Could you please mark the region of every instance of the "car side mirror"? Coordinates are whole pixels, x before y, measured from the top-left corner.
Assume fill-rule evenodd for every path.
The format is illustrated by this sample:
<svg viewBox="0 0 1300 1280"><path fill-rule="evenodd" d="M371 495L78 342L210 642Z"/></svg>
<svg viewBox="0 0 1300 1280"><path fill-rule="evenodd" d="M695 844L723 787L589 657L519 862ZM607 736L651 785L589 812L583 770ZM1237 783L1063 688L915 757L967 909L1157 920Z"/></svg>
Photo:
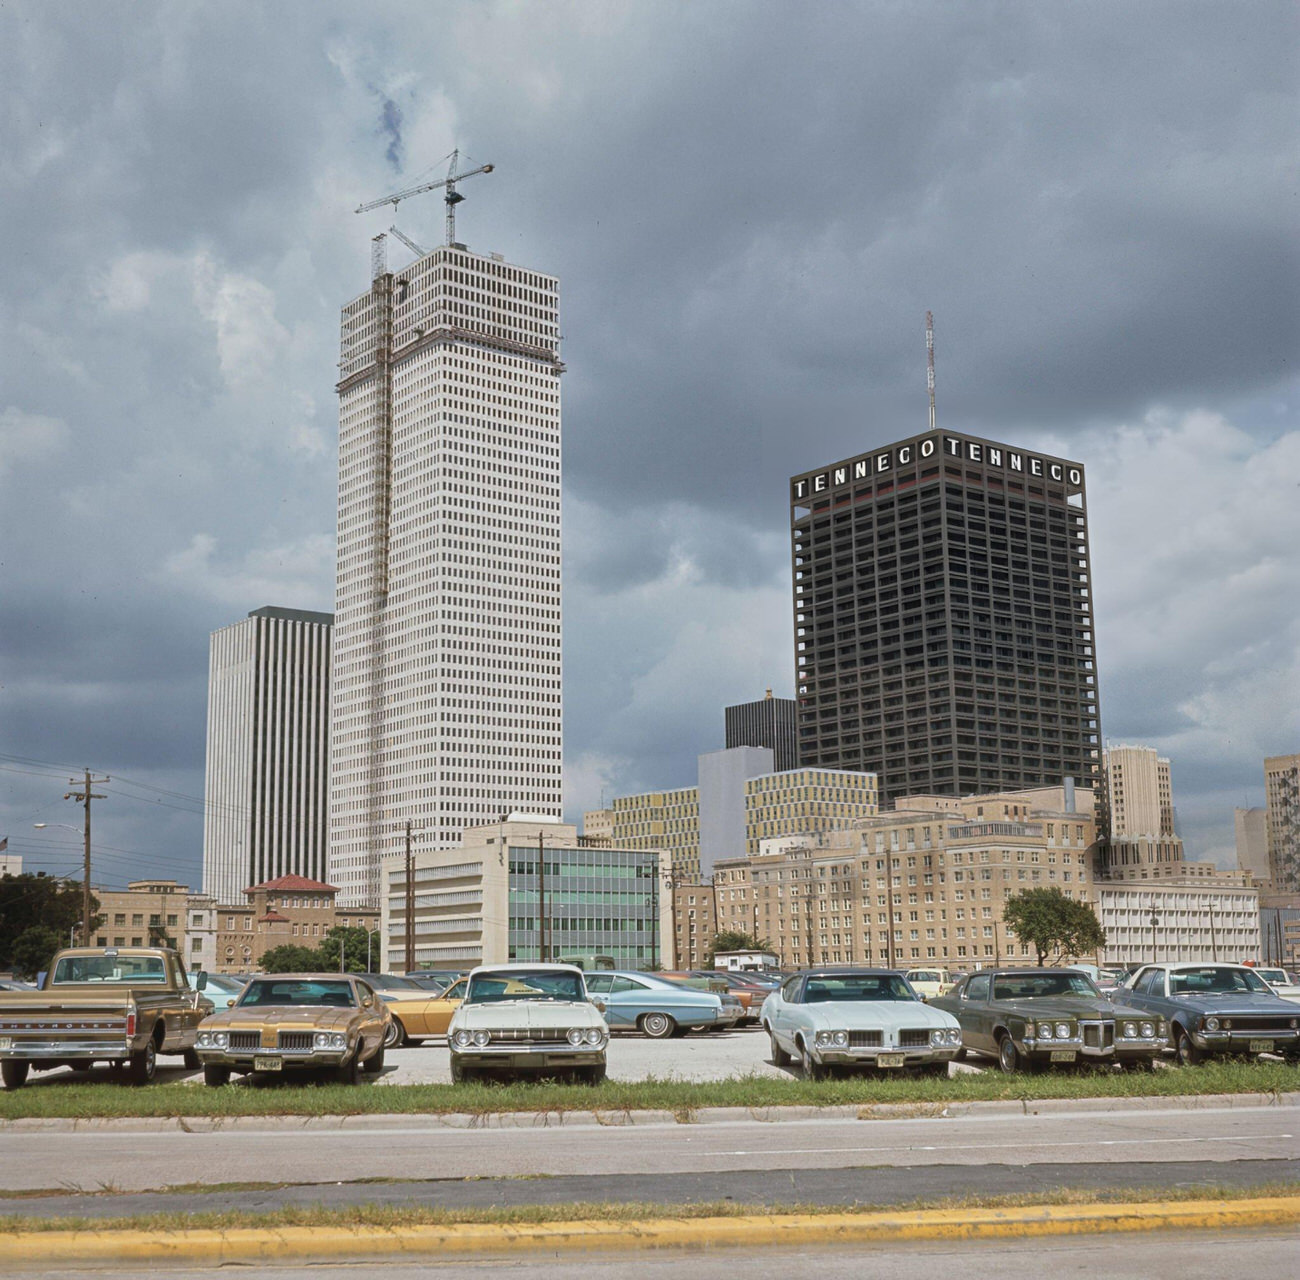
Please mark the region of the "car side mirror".
<svg viewBox="0 0 1300 1280"><path fill-rule="evenodd" d="M195 982L195 989L200 992L204 991L208 984L208 975L206 971L200 971Z"/></svg>

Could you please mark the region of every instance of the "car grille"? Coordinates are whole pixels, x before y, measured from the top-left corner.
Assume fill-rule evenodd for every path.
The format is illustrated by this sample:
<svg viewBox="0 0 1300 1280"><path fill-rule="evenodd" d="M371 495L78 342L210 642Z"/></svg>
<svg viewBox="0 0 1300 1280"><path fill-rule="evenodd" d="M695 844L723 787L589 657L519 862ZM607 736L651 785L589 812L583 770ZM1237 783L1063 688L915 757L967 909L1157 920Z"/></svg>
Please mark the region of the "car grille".
<svg viewBox="0 0 1300 1280"><path fill-rule="evenodd" d="M1221 1023L1230 1022L1232 1031L1267 1032L1277 1034L1294 1034L1295 1030L1291 1025L1292 1019L1285 1016L1234 1016L1221 1019Z"/></svg>
<svg viewBox="0 0 1300 1280"><path fill-rule="evenodd" d="M259 1049L261 1045L261 1034L257 1031L231 1031L229 1035L229 1049L234 1050L242 1050Z"/></svg>
<svg viewBox="0 0 1300 1280"><path fill-rule="evenodd" d="M857 1030L849 1032L849 1046L853 1048L866 1048L879 1047L883 1044L882 1032L878 1030Z"/></svg>
<svg viewBox="0 0 1300 1280"><path fill-rule="evenodd" d="M898 1046L904 1048L915 1048L928 1047L930 1042L930 1032L928 1028L915 1028L911 1029L903 1029L899 1031Z"/></svg>
<svg viewBox="0 0 1300 1280"><path fill-rule="evenodd" d="M568 1044L566 1032L554 1029L543 1028L539 1029L517 1029L493 1030L490 1034L492 1043Z"/></svg>
<svg viewBox="0 0 1300 1280"><path fill-rule="evenodd" d="M303 1051L312 1049L314 1033L298 1031L281 1031L278 1035L278 1047L283 1050L290 1051Z"/></svg>
<svg viewBox="0 0 1300 1280"><path fill-rule="evenodd" d="M1115 1031L1114 1024L1110 1022L1082 1023L1083 1045L1090 1048L1108 1048L1113 1047L1115 1039Z"/></svg>

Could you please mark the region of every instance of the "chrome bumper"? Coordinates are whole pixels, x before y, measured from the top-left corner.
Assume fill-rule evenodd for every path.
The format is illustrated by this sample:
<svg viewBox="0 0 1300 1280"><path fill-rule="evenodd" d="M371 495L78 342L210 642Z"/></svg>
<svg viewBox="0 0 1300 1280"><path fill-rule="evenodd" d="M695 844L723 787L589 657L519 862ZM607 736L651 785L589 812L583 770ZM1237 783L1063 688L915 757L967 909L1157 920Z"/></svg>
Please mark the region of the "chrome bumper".
<svg viewBox="0 0 1300 1280"><path fill-rule="evenodd" d="M255 1058L279 1058L286 1067L293 1066L314 1067L337 1066L348 1059L350 1049L320 1049L296 1050L269 1048L232 1051L228 1049L198 1048L195 1051L204 1065L226 1066L253 1070Z"/></svg>
<svg viewBox="0 0 1300 1280"><path fill-rule="evenodd" d="M5 1048L0 1048L0 1060L36 1060L101 1059L124 1060L130 1057L133 1050L129 1039L113 1039L45 1041L20 1040Z"/></svg>
<svg viewBox="0 0 1300 1280"><path fill-rule="evenodd" d="M603 1065L606 1061L605 1048L588 1046L577 1048L552 1044L504 1044L500 1046L475 1046L470 1050L451 1049L451 1057L462 1065L474 1068L509 1067L526 1070L538 1070L550 1067Z"/></svg>
<svg viewBox="0 0 1300 1280"><path fill-rule="evenodd" d="M958 1051L958 1046L904 1048L884 1046L876 1046L857 1048L818 1048L813 1046L814 1059L824 1065L874 1065L878 1057L892 1058L901 1055L904 1059L903 1066L923 1065L928 1063L947 1062L954 1059Z"/></svg>

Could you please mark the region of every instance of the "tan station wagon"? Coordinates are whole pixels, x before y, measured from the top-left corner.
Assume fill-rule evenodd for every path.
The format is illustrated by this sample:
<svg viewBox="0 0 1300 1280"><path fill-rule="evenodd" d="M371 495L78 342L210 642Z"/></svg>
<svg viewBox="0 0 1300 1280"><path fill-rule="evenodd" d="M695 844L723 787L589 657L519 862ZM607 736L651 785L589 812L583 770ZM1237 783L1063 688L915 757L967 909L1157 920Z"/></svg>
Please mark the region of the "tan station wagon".
<svg viewBox="0 0 1300 1280"><path fill-rule="evenodd" d="M236 1001L224 1012L201 1022L195 1048L203 1064L205 1082L213 1087L227 1084L233 1072L278 1074L308 1070L332 1070L342 1082L356 1083L360 1072L377 1073L383 1068L385 1042L391 1018L386 1005L364 981L341 974L285 974L254 977Z"/></svg>

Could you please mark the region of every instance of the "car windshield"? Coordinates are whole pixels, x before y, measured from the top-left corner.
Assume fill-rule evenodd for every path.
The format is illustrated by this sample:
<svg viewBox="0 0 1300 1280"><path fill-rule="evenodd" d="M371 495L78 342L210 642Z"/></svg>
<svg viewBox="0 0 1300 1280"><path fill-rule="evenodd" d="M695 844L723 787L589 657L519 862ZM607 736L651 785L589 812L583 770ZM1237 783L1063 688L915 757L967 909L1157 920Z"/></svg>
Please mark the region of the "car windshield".
<svg viewBox="0 0 1300 1280"><path fill-rule="evenodd" d="M244 980L216 974L208 973L206 987L227 993L236 993L242 990L245 984ZM197 973L192 971L189 977L191 987L197 984Z"/></svg>
<svg viewBox="0 0 1300 1280"><path fill-rule="evenodd" d="M907 976L910 982L925 982L936 983L942 981L942 976L938 971L919 970L909 972Z"/></svg>
<svg viewBox="0 0 1300 1280"><path fill-rule="evenodd" d="M575 1002L586 1000L585 992L581 975L577 973L551 970L511 970L507 971L488 971L470 976L466 1004L493 1003L514 1000L550 1000Z"/></svg>
<svg viewBox="0 0 1300 1280"><path fill-rule="evenodd" d="M56 965L49 985L92 983L125 984L164 984L167 980L164 959L159 956L88 955L63 957Z"/></svg>
<svg viewBox="0 0 1300 1280"><path fill-rule="evenodd" d="M377 990L422 990L418 983L408 978L384 974L365 974L360 976L373 988Z"/></svg>
<svg viewBox="0 0 1300 1280"><path fill-rule="evenodd" d="M1289 980L1285 971L1280 969L1257 969L1254 971L1264 982L1276 985L1289 985Z"/></svg>
<svg viewBox="0 0 1300 1280"><path fill-rule="evenodd" d="M1084 974L1077 972L1062 972L1049 974L1030 974L1024 975L998 974L993 985L993 999L998 1000L1013 1000L1047 998L1071 995L1098 997L1099 993L1090 979Z"/></svg>
<svg viewBox="0 0 1300 1280"><path fill-rule="evenodd" d="M1190 970L1170 971L1170 994L1175 995L1212 994L1234 994L1250 992L1269 993L1269 987L1251 970L1209 966Z"/></svg>
<svg viewBox="0 0 1300 1280"><path fill-rule="evenodd" d="M297 980L254 979L237 1002L239 1008L273 1006L316 1006L350 1008L356 1003L351 984L343 980Z"/></svg>
<svg viewBox="0 0 1300 1280"><path fill-rule="evenodd" d="M915 994L902 977L896 974L848 974L844 975L809 977L806 982L803 998L804 1003L879 1001L915 1001Z"/></svg>

